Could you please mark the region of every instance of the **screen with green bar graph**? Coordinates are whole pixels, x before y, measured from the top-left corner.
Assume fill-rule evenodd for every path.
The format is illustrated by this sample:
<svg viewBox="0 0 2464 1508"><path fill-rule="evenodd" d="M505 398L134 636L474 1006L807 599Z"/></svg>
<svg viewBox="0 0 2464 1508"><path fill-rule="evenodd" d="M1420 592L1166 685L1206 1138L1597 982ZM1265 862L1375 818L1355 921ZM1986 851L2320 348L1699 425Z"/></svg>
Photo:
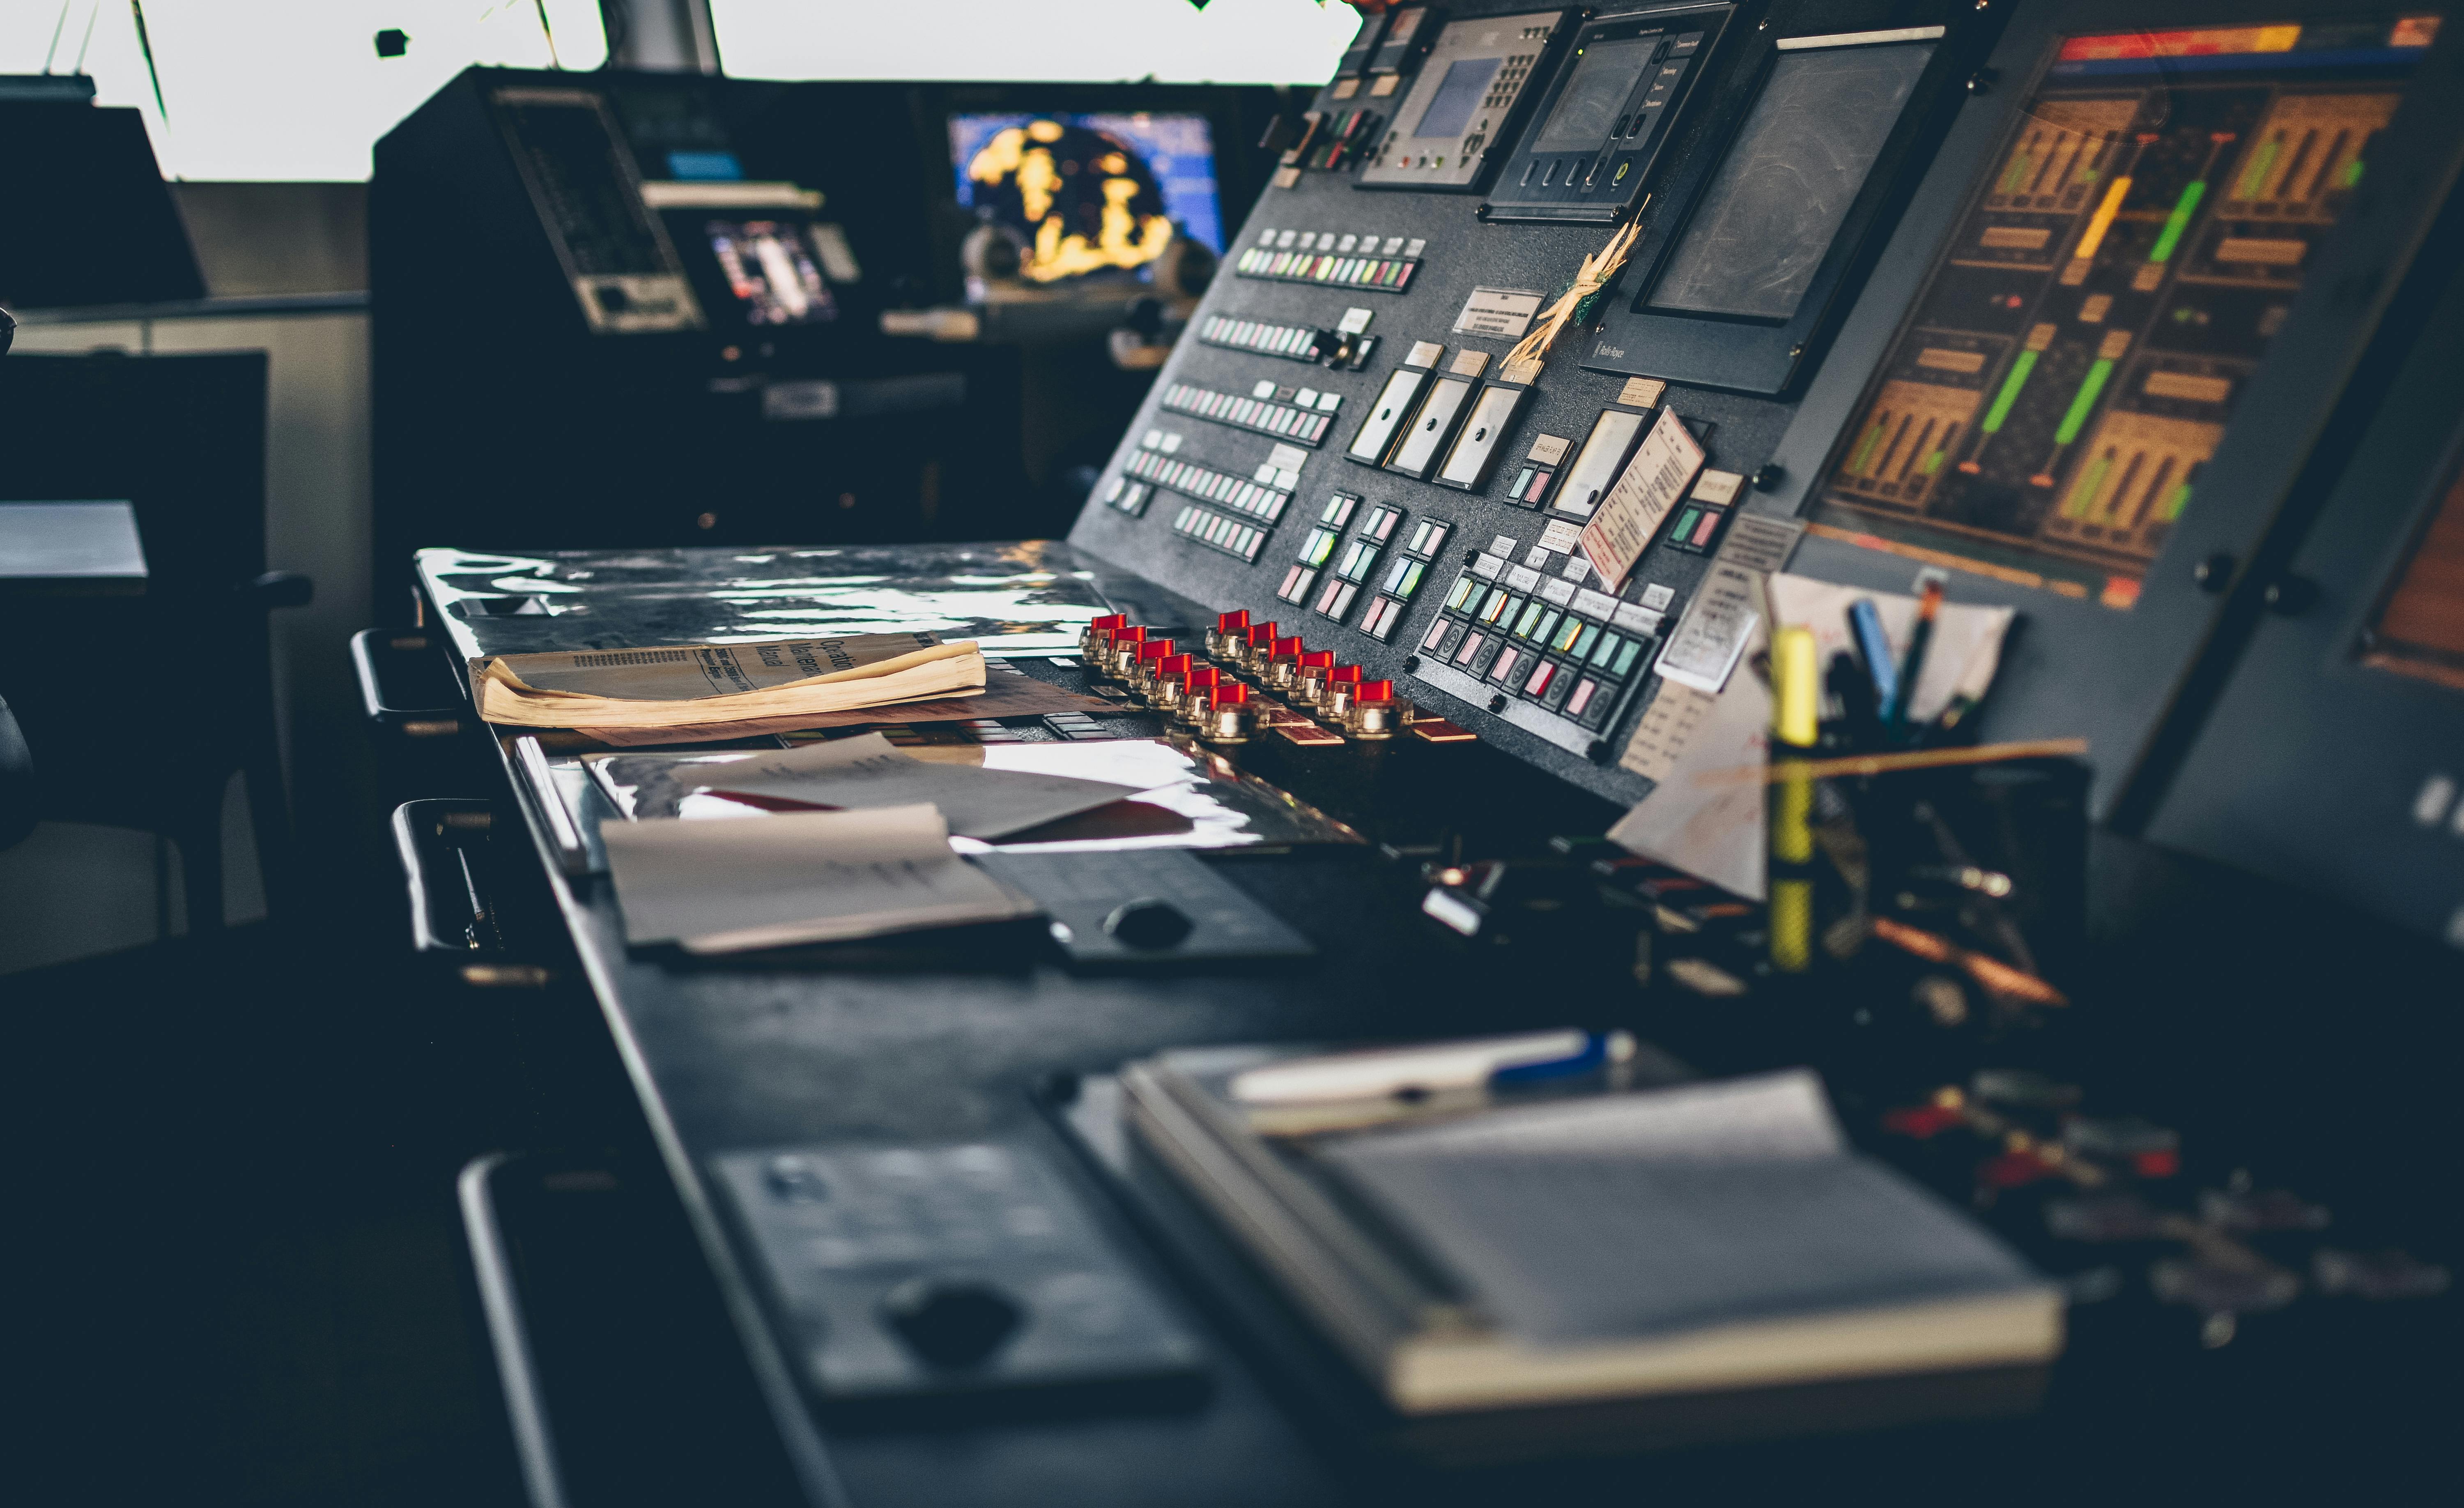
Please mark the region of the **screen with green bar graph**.
<svg viewBox="0 0 2464 1508"><path fill-rule="evenodd" d="M2135 604L2142 575L2194 496L2242 391L2262 366L2321 242L2342 214L2440 20L2435 15L2076 35L2059 41L1837 447L1818 495L1817 526L1862 543L2125 610Z"/></svg>

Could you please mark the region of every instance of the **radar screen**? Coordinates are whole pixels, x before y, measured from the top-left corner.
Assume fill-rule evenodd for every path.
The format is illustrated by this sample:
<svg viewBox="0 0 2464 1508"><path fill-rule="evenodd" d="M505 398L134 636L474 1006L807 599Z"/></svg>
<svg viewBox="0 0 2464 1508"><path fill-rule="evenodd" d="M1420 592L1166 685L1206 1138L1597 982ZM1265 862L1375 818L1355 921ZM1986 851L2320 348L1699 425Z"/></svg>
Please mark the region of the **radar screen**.
<svg viewBox="0 0 2464 1508"><path fill-rule="evenodd" d="M1022 242L1021 276L1032 282L1049 284L1099 274L1141 273L1162 254L1176 232L1221 252L1223 239L1211 134L1206 118L1197 114L1132 113L1128 114L964 114L948 120L958 201L981 218L1012 230Z"/></svg>
<svg viewBox="0 0 2464 1508"><path fill-rule="evenodd" d="M2378 614L2363 645L2363 664L2464 690L2464 474L2453 477Z"/></svg>
<svg viewBox="0 0 2464 1508"><path fill-rule="evenodd" d="M2128 609L2144 573L2192 499L2241 391L2259 369L2319 249L2343 211L2439 21L2426 17L2078 35L2063 39L1967 210L1828 465L1815 519L1869 546L1954 563L1991 577Z"/></svg>
<svg viewBox="0 0 2464 1508"><path fill-rule="evenodd" d="M1722 5L1609 15L1589 21L1575 39L1572 59L1538 106L1541 115L1490 193L1489 219L1498 220L1617 222L1639 196L1731 8Z"/></svg>
<svg viewBox="0 0 2464 1508"><path fill-rule="evenodd" d="M713 219L707 222L704 230L729 288L750 325L768 326L827 322L837 318L838 309L821 272L804 226L776 219L734 220Z"/></svg>
<svg viewBox="0 0 2464 1508"><path fill-rule="evenodd" d="M1534 84L1541 81L1543 56L1569 13L1554 10L1449 22L1421 66L1410 94L1396 108L1391 127L1357 180L1359 187L1466 191L1477 188L1492 149L1510 141Z"/></svg>

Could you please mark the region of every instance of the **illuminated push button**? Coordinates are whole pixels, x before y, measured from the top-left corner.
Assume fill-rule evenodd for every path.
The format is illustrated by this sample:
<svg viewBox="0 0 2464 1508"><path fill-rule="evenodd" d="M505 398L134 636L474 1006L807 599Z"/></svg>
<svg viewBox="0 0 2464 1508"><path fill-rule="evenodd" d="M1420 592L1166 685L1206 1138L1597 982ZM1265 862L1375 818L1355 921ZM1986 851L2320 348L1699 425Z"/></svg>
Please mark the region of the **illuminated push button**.
<svg viewBox="0 0 2464 1508"><path fill-rule="evenodd" d="M1554 667L1552 677L1540 698L1543 705L1551 711L1558 711L1567 703L1577 681L1577 674L1569 667L1559 665Z"/></svg>

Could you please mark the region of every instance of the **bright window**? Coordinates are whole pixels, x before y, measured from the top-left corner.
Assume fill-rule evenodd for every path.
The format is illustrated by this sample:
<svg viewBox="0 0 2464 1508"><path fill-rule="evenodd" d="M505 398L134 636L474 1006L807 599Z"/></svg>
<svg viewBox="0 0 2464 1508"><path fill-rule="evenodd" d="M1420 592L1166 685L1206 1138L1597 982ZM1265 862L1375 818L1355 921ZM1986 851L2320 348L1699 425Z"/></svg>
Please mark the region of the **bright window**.
<svg viewBox="0 0 2464 1508"><path fill-rule="evenodd" d="M605 43L596 0L144 0L144 21L163 92L159 109L128 0L10 0L0 6L0 73L33 73L75 71L79 57L96 81L99 103L142 108L165 175L197 180L362 180L370 174L372 144L464 68L474 63L538 68L552 66L547 29L553 30L555 56L567 68L595 68L605 61ZM374 36L388 28L407 33L408 49L399 56L379 57Z"/></svg>
<svg viewBox="0 0 2464 1508"><path fill-rule="evenodd" d="M1165 82L1316 83L1327 78L1359 26L1358 12L1336 0L1213 0L1202 11L1185 0L937 0L929 7L874 0L710 0L721 57L730 75L772 78L847 78L1094 81L1154 78Z"/></svg>
<svg viewBox="0 0 2464 1508"><path fill-rule="evenodd" d="M141 108L166 175L196 180L360 180L369 176L372 144L469 64L550 68L550 28L557 60L571 70L600 67L606 52L597 0L143 0L146 33L161 79L160 110L128 0L0 0L0 74L82 68L97 80L99 103ZM722 57L730 75L768 78L909 78L1308 83L1325 78L1358 26L1356 11L1334 0L1214 0L1201 11L1184 0L939 0L928 7L879 0L711 0ZM386 29L408 34L403 55L379 57L373 38Z"/></svg>

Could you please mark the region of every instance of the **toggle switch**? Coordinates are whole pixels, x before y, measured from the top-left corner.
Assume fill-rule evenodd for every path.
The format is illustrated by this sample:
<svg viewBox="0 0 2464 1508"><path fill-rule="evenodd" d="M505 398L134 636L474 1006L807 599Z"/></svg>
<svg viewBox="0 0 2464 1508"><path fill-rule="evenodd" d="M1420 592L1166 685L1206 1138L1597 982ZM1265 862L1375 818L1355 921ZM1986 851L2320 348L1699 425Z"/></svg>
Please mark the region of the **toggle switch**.
<svg viewBox="0 0 2464 1508"><path fill-rule="evenodd" d="M1205 633L1204 644L1205 652L1210 657L1221 658L1233 654L1238 644L1244 643L1251 614L1245 610L1220 613L1217 627Z"/></svg>
<svg viewBox="0 0 2464 1508"><path fill-rule="evenodd" d="M1212 693L1222 681L1222 673L1217 666L1192 667L1185 680L1181 702L1176 714L1178 721L1194 728L1200 725L1211 703Z"/></svg>
<svg viewBox="0 0 2464 1508"><path fill-rule="evenodd" d="M1291 699L1300 704L1314 708L1322 702L1334 663L1333 651L1319 651L1303 654L1299 658Z"/></svg>
<svg viewBox="0 0 2464 1508"><path fill-rule="evenodd" d="M1111 675L1117 678L1126 678L1135 664L1139 647L1145 642L1150 631L1145 626L1133 626L1115 632L1111 644L1111 657L1106 668Z"/></svg>
<svg viewBox="0 0 2464 1508"><path fill-rule="evenodd" d="M1147 699L1151 704L1169 716L1178 709L1186 691L1187 678L1193 669L1193 656L1186 653L1176 653L1156 662Z"/></svg>
<svg viewBox="0 0 2464 1508"><path fill-rule="evenodd" d="M1256 729L1255 714L1248 701L1249 687L1240 682L1220 683L1213 689L1205 721L1200 729L1200 737L1210 743L1232 743L1245 742Z"/></svg>
<svg viewBox="0 0 2464 1508"><path fill-rule="evenodd" d="M1127 615L1115 613L1098 616L1090 620L1079 638L1079 651L1082 658L1090 658L1097 653L1098 633L1103 631L1115 630L1127 626Z"/></svg>
<svg viewBox="0 0 2464 1508"><path fill-rule="evenodd" d="M1133 692L1143 700L1151 700L1156 666L1176 654L1176 641L1166 638L1152 638L1142 642L1137 652L1131 682Z"/></svg>
<svg viewBox="0 0 2464 1508"><path fill-rule="evenodd" d="M1272 642L1264 678L1268 689L1280 693L1287 693L1297 685L1300 656L1304 654L1304 641L1297 636L1277 639Z"/></svg>
<svg viewBox="0 0 2464 1508"><path fill-rule="evenodd" d="M1400 729L1409 707L1394 696L1394 682L1390 679L1360 682L1346 723L1353 736L1367 740L1390 739Z"/></svg>

